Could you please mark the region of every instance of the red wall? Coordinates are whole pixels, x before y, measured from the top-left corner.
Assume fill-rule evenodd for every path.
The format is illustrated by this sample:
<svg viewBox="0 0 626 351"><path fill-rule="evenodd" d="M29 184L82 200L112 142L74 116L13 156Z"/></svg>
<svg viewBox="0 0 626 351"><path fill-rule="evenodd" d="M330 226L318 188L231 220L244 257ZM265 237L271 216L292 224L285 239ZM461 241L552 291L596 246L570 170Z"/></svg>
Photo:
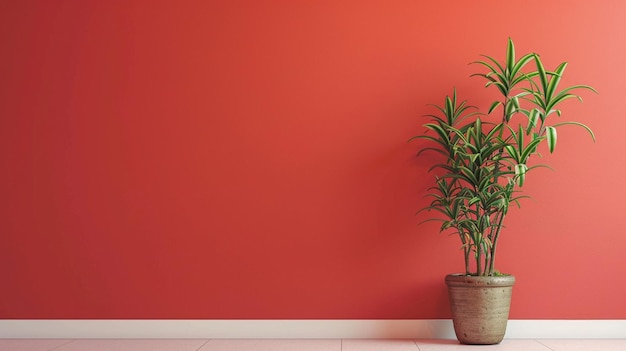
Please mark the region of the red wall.
<svg viewBox="0 0 626 351"><path fill-rule="evenodd" d="M0 277L0 318L257 318L270 319L449 318L443 276L462 269L462 257L455 238L437 234L436 225L420 225L414 214L426 201L421 195L433 179L414 157L416 146L405 141L422 130L423 115L456 85L461 95L483 105L482 82L468 77L474 68L466 65L483 53L502 57L508 36L515 40L519 52L538 51L549 66L569 60L567 84L586 83L598 88L600 95L584 94L585 104L570 103L567 115L592 127L599 138L595 145L583 131L562 129L556 155L545 156L556 171L538 170L525 187L534 198L509 216L499 254L499 270L517 275L511 319L626 319L623 202L626 191L621 175L626 169L622 134L626 127L623 109L626 3L615 1L527 1L521 7L514 2L471 1L294 1L290 0L178 1L25 0L0 2Z"/></svg>

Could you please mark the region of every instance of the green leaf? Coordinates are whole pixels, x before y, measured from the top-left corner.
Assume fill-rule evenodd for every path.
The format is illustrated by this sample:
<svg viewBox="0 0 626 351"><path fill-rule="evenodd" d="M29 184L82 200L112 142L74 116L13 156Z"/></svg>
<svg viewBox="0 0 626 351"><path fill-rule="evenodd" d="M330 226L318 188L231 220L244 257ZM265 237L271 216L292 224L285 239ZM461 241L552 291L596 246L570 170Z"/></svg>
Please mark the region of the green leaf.
<svg viewBox="0 0 626 351"><path fill-rule="evenodd" d="M526 134L529 135L530 134L532 130L536 128L540 113L541 112L537 109L535 108L530 111L528 118L529 118L527 130L526 129Z"/></svg>
<svg viewBox="0 0 626 351"><path fill-rule="evenodd" d="M476 63L482 64L488 67L493 72L503 72L506 70L505 69L497 60L490 56L486 55L481 55L481 56L486 58L494 64L500 70L495 69L494 67L487 63L483 61L477 61L473 63Z"/></svg>
<svg viewBox="0 0 626 351"><path fill-rule="evenodd" d="M533 54L526 54L516 63L511 72L511 77L516 79L514 79L513 83L514 85L520 82L521 80L526 79L537 73L533 72L532 72L528 74L521 74L516 78L515 78L519 71L531 60L533 59Z"/></svg>
<svg viewBox="0 0 626 351"><path fill-rule="evenodd" d="M502 95L506 96L508 93L508 88L502 83L498 81L493 81L486 84L486 87L488 87L491 85L496 85L502 94Z"/></svg>
<svg viewBox="0 0 626 351"><path fill-rule="evenodd" d="M517 96L513 96L511 99L512 103L514 106L516 110L520 108L519 99Z"/></svg>
<svg viewBox="0 0 626 351"><path fill-rule="evenodd" d="M520 155L523 151L524 145L524 133L522 125L519 125L519 131L517 135L517 144Z"/></svg>
<svg viewBox="0 0 626 351"><path fill-rule="evenodd" d="M570 98L575 98L582 102L582 98L577 95L569 93L571 91L575 89L583 89L590 90L596 93L598 92L595 89L587 85L573 85L575 86L568 87L562 90L557 94L550 99L552 100L546 100L545 106L545 110L550 110L558 104L563 101Z"/></svg>
<svg viewBox="0 0 626 351"><path fill-rule="evenodd" d="M510 75L511 73L512 75L515 64L515 49L514 44L511 38L509 38L507 46L506 63L506 67Z"/></svg>
<svg viewBox="0 0 626 351"><path fill-rule="evenodd" d="M515 173L517 181L517 186L522 187L524 183L527 170L528 170L527 166L524 164L516 164L515 167Z"/></svg>
<svg viewBox="0 0 626 351"><path fill-rule="evenodd" d="M556 128L552 127L553 126L550 126L546 127L546 134L548 145L548 146L550 153L554 153L553 152L556 146L557 138L557 133Z"/></svg>
<svg viewBox="0 0 626 351"><path fill-rule="evenodd" d="M506 110L506 121L509 122L512 116L515 112L516 110L515 105L513 102L513 100L509 100L506 105L505 112Z"/></svg>
<svg viewBox="0 0 626 351"><path fill-rule="evenodd" d="M535 54L534 53L534 57L537 68L537 72L540 79L542 90L544 92L546 92L548 88L548 79L547 74L543 65L539 57L539 55Z"/></svg>
<svg viewBox="0 0 626 351"><path fill-rule="evenodd" d="M596 141L595 136L592 130L587 126L581 123L577 122L569 121L570 122L565 122L559 123L554 125L554 127L559 127L565 125L574 125L579 126L587 130L587 131L591 136L594 142Z"/></svg>
<svg viewBox="0 0 626 351"><path fill-rule="evenodd" d="M545 92L546 97L546 101L550 101L560 81L564 71L567 66L567 62L564 62L559 65L551 75L550 81L548 85L547 89Z"/></svg>
<svg viewBox="0 0 626 351"><path fill-rule="evenodd" d="M505 145L505 148L507 152L511 157L512 158L517 161L519 160L519 156L517 151L513 145Z"/></svg>
<svg viewBox="0 0 626 351"><path fill-rule="evenodd" d="M544 139L540 137L534 136L533 140L527 144L523 152L521 152L520 161L521 162L526 163L526 162L532 153L533 154L536 150L536 149L539 144L539 143Z"/></svg>
<svg viewBox="0 0 626 351"><path fill-rule="evenodd" d="M480 155L481 154L471 154L469 155L468 155L472 163L475 163L476 161Z"/></svg>
<svg viewBox="0 0 626 351"><path fill-rule="evenodd" d="M499 106L503 103L500 101L494 101L491 105L488 111L488 115L489 114Z"/></svg>

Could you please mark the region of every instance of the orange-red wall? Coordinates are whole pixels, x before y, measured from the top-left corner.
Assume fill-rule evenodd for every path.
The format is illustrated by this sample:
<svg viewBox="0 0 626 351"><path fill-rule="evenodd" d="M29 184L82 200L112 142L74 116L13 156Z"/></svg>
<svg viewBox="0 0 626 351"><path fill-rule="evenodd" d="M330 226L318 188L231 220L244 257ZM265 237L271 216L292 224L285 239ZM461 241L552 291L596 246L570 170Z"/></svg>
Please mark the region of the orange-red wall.
<svg viewBox="0 0 626 351"><path fill-rule="evenodd" d="M556 154L545 157L556 171L538 170L524 186L534 198L509 216L499 254L498 269L517 275L511 319L625 319L626 307L624 212L626 158L622 136L626 128L623 104L626 56L626 1L531 1L301 0L166 1L26 0L0 2L0 318L202 318L323 319L449 318L443 275L463 269L457 239L438 234L436 225L420 225L414 214L426 201L421 195L433 178L413 156L417 147L405 141L421 131L422 116L456 86L462 96L484 105L481 80L468 77L475 69L467 64L485 53L501 58L509 35L521 53L536 50L551 68L564 59L570 62L565 84L586 83L598 88L600 95L584 94L585 104L571 103L565 115L592 126L599 140L595 144L580 129L562 129Z"/></svg>

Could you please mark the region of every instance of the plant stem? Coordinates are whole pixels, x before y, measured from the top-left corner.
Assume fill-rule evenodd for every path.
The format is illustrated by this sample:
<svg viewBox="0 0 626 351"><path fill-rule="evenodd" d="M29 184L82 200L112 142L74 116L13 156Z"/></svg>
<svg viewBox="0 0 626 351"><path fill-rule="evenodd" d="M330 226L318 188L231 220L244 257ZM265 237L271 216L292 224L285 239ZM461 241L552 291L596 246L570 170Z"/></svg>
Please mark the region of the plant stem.
<svg viewBox="0 0 626 351"><path fill-rule="evenodd" d="M464 255L465 267L466 275L470 275L470 262L469 258L470 254L470 249L467 245L465 246L464 247Z"/></svg>
<svg viewBox="0 0 626 351"><path fill-rule="evenodd" d="M505 216L506 211L500 211L499 216L498 223L496 227L496 232L494 236L492 244L490 264L489 275L492 275L495 267L496 250L497 246L497 242L502 228L502 224Z"/></svg>
<svg viewBox="0 0 626 351"><path fill-rule="evenodd" d="M477 275L481 275L481 264L482 248L479 246L477 246L476 249L475 260L476 258L476 266L477 264L476 271Z"/></svg>

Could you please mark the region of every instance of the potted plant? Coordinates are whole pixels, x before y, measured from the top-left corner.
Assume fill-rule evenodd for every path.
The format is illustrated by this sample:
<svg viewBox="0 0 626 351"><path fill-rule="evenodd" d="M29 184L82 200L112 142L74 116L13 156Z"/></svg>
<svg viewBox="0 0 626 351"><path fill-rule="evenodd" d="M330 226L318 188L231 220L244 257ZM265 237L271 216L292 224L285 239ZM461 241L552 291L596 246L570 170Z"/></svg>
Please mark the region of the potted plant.
<svg viewBox="0 0 626 351"><path fill-rule="evenodd" d="M543 143L551 154L555 150L558 129L566 124L585 128L595 141L592 130L579 122L555 122L563 113L560 108L562 102L574 98L582 101L581 97L573 92L584 90L596 91L588 85L576 85L563 88L559 86L567 65L563 62L552 71L545 68L539 55L531 52L516 59L514 43L509 38L504 63L485 55L482 61L472 62L482 70L472 75L486 80L486 89L497 89L499 98L488 106L485 113L457 98L456 89L451 96L446 96L442 106L434 105L438 112L427 116L431 120L424 125L426 133L415 136L410 140L424 140L424 145L417 155L431 151L441 156L441 162L433 165L430 170L435 173L434 185L426 195L433 200L419 212L426 211L436 214L425 221L441 221L440 231L450 231L460 239L465 266L464 273L447 275L445 280L448 287L455 333L461 344L497 344L503 339L509 312L511 292L515 279L513 275L498 273L495 264L498 241L503 228L503 223L511 205L520 206L521 190L529 171L546 165L532 163L538 156Z"/></svg>

